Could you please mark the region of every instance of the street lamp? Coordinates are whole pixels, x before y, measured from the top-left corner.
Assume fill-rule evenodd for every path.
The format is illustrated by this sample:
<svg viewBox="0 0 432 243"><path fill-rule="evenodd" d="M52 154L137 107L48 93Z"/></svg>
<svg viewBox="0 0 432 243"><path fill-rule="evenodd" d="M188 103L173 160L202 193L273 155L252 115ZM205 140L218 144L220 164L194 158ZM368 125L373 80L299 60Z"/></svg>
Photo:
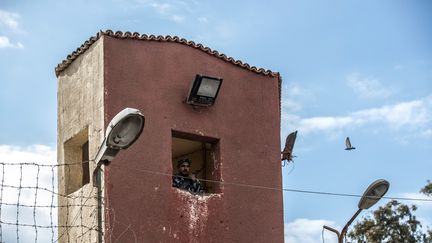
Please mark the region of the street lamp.
<svg viewBox="0 0 432 243"><path fill-rule="evenodd" d="M114 117L108 125L103 142L102 143L96 156L95 162L97 163L96 167L93 173L93 185L97 187L97 199L98 197L97 208L98 228L101 232L103 231L102 222L102 194L101 171L101 165L108 165L118 153L121 149L126 149L136 141L142 132L144 127L145 121L144 115L137 109L131 108L125 108ZM99 233L97 242L101 243L103 240L102 233Z"/></svg>
<svg viewBox="0 0 432 243"><path fill-rule="evenodd" d="M339 243L342 243L349 226L360 213L363 209L368 209L379 201L385 194L388 191L390 184L389 182L383 179L379 179L370 184L369 186L363 194L358 204L358 210L346 224L340 233L335 229L324 225L323 228L333 232L337 235Z"/></svg>

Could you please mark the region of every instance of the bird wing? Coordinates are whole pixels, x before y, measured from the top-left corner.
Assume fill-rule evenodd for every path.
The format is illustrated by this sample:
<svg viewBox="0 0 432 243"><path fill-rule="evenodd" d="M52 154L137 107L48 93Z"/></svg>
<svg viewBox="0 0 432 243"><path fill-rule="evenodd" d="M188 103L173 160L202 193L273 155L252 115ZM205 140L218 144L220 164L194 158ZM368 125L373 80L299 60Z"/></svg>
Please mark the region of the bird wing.
<svg viewBox="0 0 432 243"><path fill-rule="evenodd" d="M351 148L352 147L349 137L347 137L346 140L346 148Z"/></svg>
<svg viewBox="0 0 432 243"><path fill-rule="evenodd" d="M295 143L297 132L297 131L291 133L287 136L285 146L283 151L282 152L282 158L283 160L287 160L291 161L292 159L292 151Z"/></svg>

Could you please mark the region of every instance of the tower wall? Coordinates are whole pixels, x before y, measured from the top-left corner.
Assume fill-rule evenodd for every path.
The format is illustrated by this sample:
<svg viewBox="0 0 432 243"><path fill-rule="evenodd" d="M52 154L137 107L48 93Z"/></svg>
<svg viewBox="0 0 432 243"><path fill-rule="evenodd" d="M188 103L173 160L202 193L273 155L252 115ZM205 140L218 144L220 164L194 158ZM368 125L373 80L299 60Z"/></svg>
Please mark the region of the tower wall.
<svg viewBox="0 0 432 243"><path fill-rule="evenodd" d="M197 49L179 43L122 39L106 37L104 41L105 123L126 106L140 109L147 119L142 136L127 151L121 152L109 166L105 167L106 229L105 239L110 242L115 239L126 242L173 242L283 242L283 219L282 192L254 187L254 185L275 188L281 188L280 141L279 82L278 78L252 72ZM221 184L221 192L204 196L194 195L172 187L171 143L173 130L195 135L219 139L219 154L215 160L215 165L220 171L221 180L228 184ZM198 74L223 77L224 81L214 107L196 109L184 103L191 81Z"/></svg>
<svg viewBox="0 0 432 243"><path fill-rule="evenodd" d="M283 242L284 235L282 191L267 188L280 188L282 184L280 157L280 81L278 77L238 65L231 60L185 42L171 41L142 40L138 38L123 38L119 35L107 32L90 41L80 54L73 54L68 63L59 65L56 70L58 77L58 163L73 163L73 166L59 168L59 193L68 195L69 200L59 195L59 206L69 206L59 208L59 225L80 225L74 228L59 229L60 242L98 242L96 188L91 184L81 185L84 177L82 164L76 163L82 156L83 144L88 141L88 158L94 158L103 139L106 126L117 113L127 107L136 108L144 113L146 122L143 133L135 143L126 150L120 152L110 165L103 167L104 238L105 242ZM172 187L173 162L172 151L173 134L185 134L191 138L217 141L214 145L218 152L212 154L215 174L220 186L216 193L196 195ZM185 103L190 85L196 74L222 77L224 81L215 104L207 108L195 108ZM95 167L94 161L89 162L90 178ZM90 207L75 207L84 204Z"/></svg>
<svg viewBox="0 0 432 243"><path fill-rule="evenodd" d="M67 164L58 167L58 190L59 194L58 201L58 224L63 227L58 227L59 242L97 242L97 215L95 211L97 203L96 196L96 191L91 182L83 185L83 177L86 166L82 164L82 146L88 140L88 155L89 161L87 174L91 177L94 166L94 159L104 135L103 78L103 38L101 38L69 65L69 67L58 75L58 126L57 157L59 164Z"/></svg>

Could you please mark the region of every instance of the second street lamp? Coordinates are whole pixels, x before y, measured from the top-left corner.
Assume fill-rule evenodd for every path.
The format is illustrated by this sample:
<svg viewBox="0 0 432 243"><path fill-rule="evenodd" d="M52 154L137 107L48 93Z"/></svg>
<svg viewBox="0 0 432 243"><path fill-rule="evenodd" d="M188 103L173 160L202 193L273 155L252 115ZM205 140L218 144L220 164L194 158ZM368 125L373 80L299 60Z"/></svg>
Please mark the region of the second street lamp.
<svg viewBox="0 0 432 243"><path fill-rule="evenodd" d="M338 243L343 243L343 240L347 232L349 226L360 213L363 209L368 209L379 201L385 194L388 191L390 184L389 182L383 179L379 179L370 184L369 186L363 194L358 204L358 209L357 211L346 224L342 230L340 234L338 230L337 230L328 226L323 225L323 228L333 232L338 235Z"/></svg>

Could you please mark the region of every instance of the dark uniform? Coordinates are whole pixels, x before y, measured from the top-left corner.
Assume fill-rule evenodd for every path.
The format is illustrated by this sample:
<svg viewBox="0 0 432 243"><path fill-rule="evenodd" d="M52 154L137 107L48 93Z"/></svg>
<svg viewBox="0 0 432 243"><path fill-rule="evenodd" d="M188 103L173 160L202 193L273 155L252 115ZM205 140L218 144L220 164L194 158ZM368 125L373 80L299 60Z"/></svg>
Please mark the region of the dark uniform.
<svg viewBox="0 0 432 243"><path fill-rule="evenodd" d="M172 186L177 188L189 191L195 193L202 193L205 191L204 190L201 184L198 180L195 180L195 181L190 178L184 177L180 175L177 175L173 176Z"/></svg>

